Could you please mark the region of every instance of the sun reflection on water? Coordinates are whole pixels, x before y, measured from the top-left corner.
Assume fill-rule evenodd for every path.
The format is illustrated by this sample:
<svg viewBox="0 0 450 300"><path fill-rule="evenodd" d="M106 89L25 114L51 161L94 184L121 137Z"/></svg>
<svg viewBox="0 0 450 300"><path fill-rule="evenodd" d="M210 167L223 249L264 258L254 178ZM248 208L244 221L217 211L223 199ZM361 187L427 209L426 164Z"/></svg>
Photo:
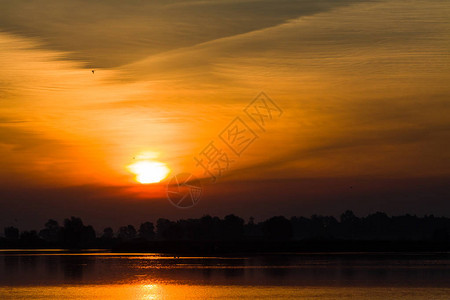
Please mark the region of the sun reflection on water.
<svg viewBox="0 0 450 300"><path fill-rule="evenodd" d="M156 284L143 284L139 286L139 293L140 291L139 299L153 300L158 299L162 299L162 287Z"/></svg>

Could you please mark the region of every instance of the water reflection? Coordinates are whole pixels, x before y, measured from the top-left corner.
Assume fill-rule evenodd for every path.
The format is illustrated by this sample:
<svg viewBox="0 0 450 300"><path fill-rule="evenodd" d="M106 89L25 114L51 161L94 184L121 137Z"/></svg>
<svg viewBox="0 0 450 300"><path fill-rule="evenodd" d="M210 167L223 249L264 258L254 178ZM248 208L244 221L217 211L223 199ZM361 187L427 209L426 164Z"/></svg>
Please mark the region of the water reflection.
<svg viewBox="0 0 450 300"><path fill-rule="evenodd" d="M270 286L266 287L254 286L215 286L193 285L181 285L171 284L165 285L146 283L141 284L81 286L67 286L63 288L55 286L37 287L18 287L7 291L0 288L0 294L3 299L32 298L40 298L47 299L51 298L66 299L179 299L286 299L294 298L301 299L319 299L323 300L340 299L358 299L362 300L385 299L433 299L437 300L448 299L449 288L438 289L414 287L409 289L397 288L386 289L381 287L362 288L356 287L282 287Z"/></svg>
<svg viewBox="0 0 450 300"><path fill-rule="evenodd" d="M80 254L58 253L2 253L0 261L0 285L11 285L15 286L28 285L91 284L135 284L143 282L154 284L185 284L250 285L293 286L297 285L318 286L432 286L437 287L448 286L450 282L450 261L448 254L432 254L400 257L396 255L384 254L375 255L357 254L348 255L342 254L329 254L275 255L240 257L188 257L174 258L169 256L133 254L91 253Z"/></svg>
<svg viewBox="0 0 450 300"><path fill-rule="evenodd" d="M274 255L239 257L181 257L176 259L168 256L152 254L74 253L32 253L0 252L0 299L31 298L38 296L42 298L79 299L91 298L102 299L166 299L241 298L243 294L251 298L261 298L318 297L322 299L382 299L388 296L392 299L402 299L408 296L412 299L444 299L450 292L450 256L446 254L423 254L415 256L406 256L387 254L370 255L366 254L326 254Z"/></svg>
<svg viewBox="0 0 450 300"><path fill-rule="evenodd" d="M59 263L64 274L64 278L70 280L83 280L83 274L90 271L95 265L95 256L68 256L64 255L60 257L60 261Z"/></svg>

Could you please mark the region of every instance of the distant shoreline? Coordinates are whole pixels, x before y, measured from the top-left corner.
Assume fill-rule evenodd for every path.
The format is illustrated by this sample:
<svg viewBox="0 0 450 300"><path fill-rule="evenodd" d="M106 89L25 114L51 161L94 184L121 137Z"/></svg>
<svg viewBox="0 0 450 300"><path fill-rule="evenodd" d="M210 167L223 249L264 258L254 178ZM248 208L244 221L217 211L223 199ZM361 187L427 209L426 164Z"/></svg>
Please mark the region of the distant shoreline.
<svg viewBox="0 0 450 300"><path fill-rule="evenodd" d="M450 252L450 242L422 241L355 241L339 240L337 241L175 241L131 242L122 243L111 249L114 252L146 252L171 253L175 254L179 253L194 254L192 253L211 254L248 254L259 253L263 254L278 253L334 253L357 252L372 253L391 252L395 253L406 252Z"/></svg>
<svg viewBox="0 0 450 300"><path fill-rule="evenodd" d="M121 242L106 248L99 247L79 248L65 248L54 245L48 245L40 247L12 247L14 246L0 248L0 254L10 252L21 253L19 252L30 253L34 251L42 253L55 253L59 252L72 253L97 253L101 252L114 253L155 253L173 255L236 255L243 254L247 255L258 254L273 254L288 253L292 254L297 253L301 254L312 253L372 253L376 254L387 253L450 253L450 242L428 241L350 241L346 240L326 241L145 241L137 239L131 241Z"/></svg>

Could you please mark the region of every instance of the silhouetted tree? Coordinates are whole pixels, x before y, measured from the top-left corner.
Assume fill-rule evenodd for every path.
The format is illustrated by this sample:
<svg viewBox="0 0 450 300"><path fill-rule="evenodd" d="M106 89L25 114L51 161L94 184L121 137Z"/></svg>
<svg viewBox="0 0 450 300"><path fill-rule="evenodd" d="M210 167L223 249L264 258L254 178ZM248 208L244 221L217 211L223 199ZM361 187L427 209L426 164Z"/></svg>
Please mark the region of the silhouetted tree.
<svg viewBox="0 0 450 300"><path fill-rule="evenodd" d="M211 240L217 238L218 232L218 225L217 220L221 221L217 218L215 219L209 215L206 215L201 218L200 219L198 223L198 238L202 240Z"/></svg>
<svg viewBox="0 0 450 300"><path fill-rule="evenodd" d="M16 228L12 226L4 228L4 230L5 238L13 240L17 240L19 237L19 232L18 228Z"/></svg>
<svg viewBox="0 0 450 300"><path fill-rule="evenodd" d="M344 224L356 224L359 222L359 218L358 218L354 215L353 211L349 210L348 210L341 214L340 218L340 222Z"/></svg>
<svg viewBox="0 0 450 300"><path fill-rule="evenodd" d="M336 233L338 225L338 221L332 216L327 216L313 215L310 220L309 237L311 238L330 239L334 237Z"/></svg>
<svg viewBox="0 0 450 300"><path fill-rule="evenodd" d="M118 237L123 240L127 240L134 239L136 236L137 231L136 230L133 225L126 225L128 226L123 226L119 228L119 230Z"/></svg>
<svg viewBox="0 0 450 300"><path fill-rule="evenodd" d="M391 219L384 213L380 212L376 212L376 213L368 215L368 216L362 219L361 229L365 236L371 236L372 238L383 239L388 238L391 233L392 228L391 227Z"/></svg>
<svg viewBox="0 0 450 300"><path fill-rule="evenodd" d="M82 220L76 217L72 217L69 219L65 219L64 223L63 232L63 240L65 245L69 247L77 248L89 245L90 244L95 241L95 232L92 226L84 226Z"/></svg>
<svg viewBox="0 0 450 300"><path fill-rule="evenodd" d="M340 217L341 226L342 232L343 237L348 238L355 238L357 233L359 233L361 229L360 226L360 219L354 215L353 211L349 210L345 211Z"/></svg>
<svg viewBox="0 0 450 300"><path fill-rule="evenodd" d="M140 225L139 232L139 237L140 237L146 240L153 240L155 236L154 227L153 223L149 222L145 222Z"/></svg>
<svg viewBox="0 0 450 300"><path fill-rule="evenodd" d="M53 220L54 219L49 219L45 224L45 228L43 229L39 232L39 236L46 241L51 242L56 242L60 240L61 240L61 236L62 234L61 229L57 221Z"/></svg>
<svg viewBox="0 0 450 300"><path fill-rule="evenodd" d="M173 222L169 220L165 219L158 219L157 222L157 235L159 239L166 240L177 240L182 238L183 237L183 233L181 224L176 222Z"/></svg>
<svg viewBox="0 0 450 300"><path fill-rule="evenodd" d="M445 228L437 228L433 233L432 239L436 241L450 241L450 235L447 229Z"/></svg>
<svg viewBox="0 0 450 300"><path fill-rule="evenodd" d="M101 238L104 240L110 240L114 238L114 233L112 228L110 227L108 227L103 230L103 234Z"/></svg>
<svg viewBox="0 0 450 300"><path fill-rule="evenodd" d="M244 225L244 235L245 237L253 239L262 237L262 232L260 228L261 226L257 224L255 224L254 219L254 217L250 217L248 223Z"/></svg>
<svg viewBox="0 0 450 300"><path fill-rule="evenodd" d="M263 232L265 237L269 239L280 240L284 240L292 238L292 226L289 220L282 216L277 216L269 219L263 223Z"/></svg>
<svg viewBox="0 0 450 300"><path fill-rule="evenodd" d="M289 220L281 216L274 217L256 224L252 217L246 225L243 219L234 215L228 215L223 219L206 215L197 219L188 219L173 221L161 218L157 221L156 230L151 222L142 223L139 228L139 240L123 244L130 249L136 245L146 250L161 247L162 252L167 246L174 251L185 249L189 251L189 242L184 244L172 243L155 243L150 240L171 241L181 240L190 241L201 241L193 243L192 251L205 251L209 253L216 251L239 251L239 247L253 251L259 246L249 247L250 243L246 244L244 240L255 242L266 240L288 240L293 237L297 240L319 239L324 240L341 240L345 239L391 241L429 241L450 242L450 219L445 217L405 215L391 217L381 212L377 212L366 217L357 218L352 211L348 210L341 215L339 221L332 216L313 215L309 218L301 217L293 217ZM90 226L85 226L80 218L73 217L64 220L64 227L59 226L57 221L50 219L45 224L45 228L40 231L38 236L35 230L21 232L19 240L19 230L13 226L4 228L5 238L0 238L0 247L44 247L85 248L93 246L108 248L119 247L122 241L128 241L136 238L137 234L136 229L131 225L120 227L118 234L118 239L114 239L114 233L111 227L105 228L101 239L96 239L94 228ZM272 247L279 245L291 245L286 243L267 243ZM238 243L234 243L235 240L242 240Z"/></svg>
<svg viewBox="0 0 450 300"><path fill-rule="evenodd" d="M20 235L20 240L26 244L32 244L39 240L39 238L37 232L34 230L30 230L32 231L23 231Z"/></svg>
<svg viewBox="0 0 450 300"><path fill-rule="evenodd" d="M243 235L244 231L244 221L243 219L232 214L231 215L227 215L224 219L222 223L223 225L223 238L228 239L241 239Z"/></svg>
<svg viewBox="0 0 450 300"><path fill-rule="evenodd" d="M302 239L309 238L311 232L309 228L311 223L310 220L304 217L292 217L290 221L291 221L291 225L293 230L293 236L297 239Z"/></svg>

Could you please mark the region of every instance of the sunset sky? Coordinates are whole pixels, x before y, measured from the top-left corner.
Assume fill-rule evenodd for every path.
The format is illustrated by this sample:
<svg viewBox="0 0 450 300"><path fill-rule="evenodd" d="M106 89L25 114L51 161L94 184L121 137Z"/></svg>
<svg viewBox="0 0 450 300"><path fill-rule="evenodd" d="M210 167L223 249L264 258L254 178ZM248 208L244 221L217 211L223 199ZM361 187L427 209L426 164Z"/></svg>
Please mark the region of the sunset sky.
<svg viewBox="0 0 450 300"><path fill-rule="evenodd" d="M380 210L391 214L450 215L450 2L438 0L337 1L333 0L169 0L165 1L117 0L88 1L84 0L0 0L0 226L13 225L23 229L42 226L49 217L59 220L74 215L95 226L133 224L162 217L172 219L234 213L245 218L252 216L259 219L274 215L339 214L349 208L362 215ZM186 171L200 178L207 177L195 161L211 141L233 160L228 169L213 183L204 178L202 199L191 209L177 209L166 198L166 184L175 175ZM237 116L258 136L240 156L234 155L219 136ZM263 91L283 112L267 122L264 131L243 111ZM158 183L143 184L138 182L132 164L148 162L164 165L169 173Z"/></svg>

